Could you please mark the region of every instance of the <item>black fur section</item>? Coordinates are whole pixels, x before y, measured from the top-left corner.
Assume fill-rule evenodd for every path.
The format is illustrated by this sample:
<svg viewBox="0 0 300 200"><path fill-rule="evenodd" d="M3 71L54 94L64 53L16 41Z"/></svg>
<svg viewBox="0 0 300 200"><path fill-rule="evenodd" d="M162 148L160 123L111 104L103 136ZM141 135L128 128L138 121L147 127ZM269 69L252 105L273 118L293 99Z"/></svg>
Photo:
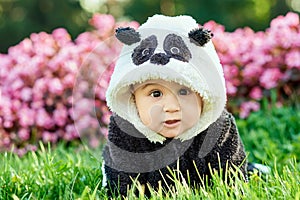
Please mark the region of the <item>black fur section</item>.
<svg viewBox="0 0 300 200"><path fill-rule="evenodd" d="M151 57L150 62L150 63L160 65L165 65L169 62L170 58L170 56L164 53L158 53L156 54L155 54Z"/></svg>
<svg viewBox="0 0 300 200"><path fill-rule="evenodd" d="M213 35L210 30L205 29L202 27L195 29L190 31L188 35L189 35L190 41L198 46L203 46L210 41L210 40L213 36Z"/></svg>
<svg viewBox="0 0 300 200"><path fill-rule="evenodd" d="M210 162L211 167L214 169L219 170L220 168L225 169L227 164L229 168L233 166L239 167L239 168L243 175L244 181L248 181L247 165L247 161L245 160L246 156L243 144L241 140L236 126L234 117L230 113L225 120L226 127L228 127L226 131L223 126L223 132L227 134L222 134L218 139L217 145L215 146L205 159ZM224 169L223 174L223 178L226 173ZM220 160L220 163L217 161ZM215 156L218 155L220 156Z"/></svg>
<svg viewBox="0 0 300 200"><path fill-rule="evenodd" d="M115 145L124 150L131 152L142 153L154 151L158 150L158 149L162 148L172 140L173 139L167 139L163 144L150 142L147 138L136 129L135 129L133 125L127 121L116 115L110 117L108 140L114 144Z"/></svg>
<svg viewBox="0 0 300 200"><path fill-rule="evenodd" d="M135 65L139 65L149 60L154 53L155 50L158 44L157 39L155 35L151 35L143 40L141 42L134 50L132 54L132 60Z"/></svg>
<svg viewBox="0 0 300 200"><path fill-rule="evenodd" d="M163 44L164 51L173 58L184 62L188 62L191 58L192 57L191 53L181 37L175 34L170 34L166 36L166 37Z"/></svg>
<svg viewBox="0 0 300 200"><path fill-rule="evenodd" d="M174 185L172 180L167 176L172 176L168 168L175 170L179 169L183 176L178 179L184 178L192 186L201 184L198 172L203 180L211 177L209 166L220 172L220 167L225 170L227 164L230 169L234 165L239 167L244 176L245 181L247 181L247 176L246 169L247 165L245 152L237 130L233 116L225 110L220 118L205 130L190 140L185 141L188 147L182 154L178 154L178 159L167 165L159 169L152 170L142 173L127 172L122 170L118 170L113 165L116 161L121 160L126 162L133 166L140 165L129 158L124 158L126 157L118 148L129 150L133 152L151 152L171 144L173 151L180 151L180 145L170 139L163 144L156 144L149 142L144 138L138 138L134 137L126 131L120 131L115 122L116 117L112 117L111 120L109 135L109 140L103 151L103 156L105 163L105 172L108 182L108 189L110 194L115 193L127 196L127 190L132 184L132 179L136 179L142 184L150 184L153 188L157 188L159 180L165 189L169 185ZM154 161L148 157L144 157L141 162L145 166L151 167L153 162L161 162L165 159L167 159L166 155L161 155ZM205 151L209 146L211 147L209 151ZM148 194L147 185L145 193ZM120 139L116 138L120 135Z"/></svg>
<svg viewBox="0 0 300 200"><path fill-rule="evenodd" d="M130 45L138 42L142 39L140 39L140 35L137 31L132 28L128 27L124 28L117 28L115 32L116 32L115 35L118 40L127 45Z"/></svg>

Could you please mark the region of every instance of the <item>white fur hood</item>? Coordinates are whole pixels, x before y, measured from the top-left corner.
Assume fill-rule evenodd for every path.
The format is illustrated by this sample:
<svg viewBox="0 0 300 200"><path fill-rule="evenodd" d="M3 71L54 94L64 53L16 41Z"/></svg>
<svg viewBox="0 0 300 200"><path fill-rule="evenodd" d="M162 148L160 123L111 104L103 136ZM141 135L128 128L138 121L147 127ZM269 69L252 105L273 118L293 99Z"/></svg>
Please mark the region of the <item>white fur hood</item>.
<svg viewBox="0 0 300 200"><path fill-rule="evenodd" d="M161 79L169 81L173 81L186 86L199 93L202 97L204 105L203 110L198 122L195 126L178 136L182 141L190 139L204 130L219 118L226 104L226 94L225 81L221 64L211 40L212 34L207 30L199 26L193 18L189 16L180 16L172 17L160 15L155 15L149 19L136 30L128 27L116 29L116 36L124 45L115 67L106 95L107 103L111 111L130 122L152 142L158 142L162 143L165 139L164 137L146 127L140 120L135 104L132 99L130 86L151 79Z"/></svg>

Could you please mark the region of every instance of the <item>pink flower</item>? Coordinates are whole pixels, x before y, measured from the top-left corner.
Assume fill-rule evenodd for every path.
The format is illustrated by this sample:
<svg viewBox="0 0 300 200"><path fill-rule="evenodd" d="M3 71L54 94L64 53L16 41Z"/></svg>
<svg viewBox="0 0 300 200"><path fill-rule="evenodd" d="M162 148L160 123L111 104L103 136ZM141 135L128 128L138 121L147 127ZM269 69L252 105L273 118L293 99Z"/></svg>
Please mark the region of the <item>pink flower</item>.
<svg viewBox="0 0 300 200"><path fill-rule="evenodd" d="M66 128L66 132L74 134L75 133L77 133L76 129L74 125L75 124L70 124L72 125L67 125Z"/></svg>
<svg viewBox="0 0 300 200"><path fill-rule="evenodd" d="M89 145L90 147L94 148L98 147L100 143L99 138L97 138L95 136L91 137L91 139L89 141Z"/></svg>
<svg viewBox="0 0 300 200"><path fill-rule="evenodd" d="M0 70L1 70L0 72L2 72L2 70L7 69L9 69L12 65L13 67L13 58L10 56L5 54L1 54L0 52L0 60L1 58L0 66ZM0 74L0 75L4 75L1 73Z"/></svg>
<svg viewBox="0 0 300 200"><path fill-rule="evenodd" d="M209 20L211 21L206 22L203 26L208 29L213 31L214 33L217 32L224 33L225 29L225 27L223 25L219 24L218 25L215 21Z"/></svg>
<svg viewBox="0 0 300 200"><path fill-rule="evenodd" d="M55 122L57 125L62 127L63 126L66 124L68 116L68 112L66 108L62 105L61 105L54 111L53 116L53 118Z"/></svg>
<svg viewBox="0 0 300 200"><path fill-rule="evenodd" d="M56 71L60 68L62 63L63 63L64 59L63 57L55 56L57 57L53 58L50 60L49 61L47 64L47 66L50 70L51 68L51 71Z"/></svg>
<svg viewBox="0 0 300 200"><path fill-rule="evenodd" d="M106 138L108 135L108 128L106 127L102 127L101 126L100 131Z"/></svg>
<svg viewBox="0 0 300 200"><path fill-rule="evenodd" d="M69 87L73 87L75 83L75 76L71 74L66 75L63 79L62 82L62 83L66 88Z"/></svg>
<svg viewBox="0 0 300 200"><path fill-rule="evenodd" d="M260 104L256 102L251 101L249 102L243 102L241 105L241 110L239 115L241 118L245 118L249 115L251 111L258 111L260 108Z"/></svg>
<svg viewBox="0 0 300 200"><path fill-rule="evenodd" d="M76 129L74 125L72 124L68 125L66 127L66 132L63 137L66 141L69 141L79 137L79 134L78 134Z"/></svg>
<svg viewBox="0 0 300 200"><path fill-rule="evenodd" d="M234 96L235 95L237 91L237 87L234 86L231 82L227 81L226 83L225 81L226 86L227 94Z"/></svg>
<svg viewBox="0 0 300 200"><path fill-rule="evenodd" d="M84 130L90 127L90 123L92 119L93 120L89 115L85 115L83 116L79 119L75 121L76 127L79 133L80 134L84 132Z"/></svg>
<svg viewBox="0 0 300 200"><path fill-rule="evenodd" d="M22 89L21 92L21 99L26 102L30 101L32 98L32 89L28 87L26 87Z"/></svg>
<svg viewBox="0 0 300 200"><path fill-rule="evenodd" d="M42 127L46 129L49 129L53 127L54 125L54 123L49 114L42 108L41 108L37 110L36 115L35 121L36 121L37 126Z"/></svg>
<svg viewBox="0 0 300 200"><path fill-rule="evenodd" d="M15 153L20 157L24 156L25 155L27 151L26 152L26 148L20 148L18 149L14 149L14 153Z"/></svg>
<svg viewBox="0 0 300 200"><path fill-rule="evenodd" d="M16 78L10 86L10 88L14 91L15 91L23 87L24 85L24 84L23 80L17 77Z"/></svg>
<svg viewBox="0 0 300 200"><path fill-rule="evenodd" d="M92 19L89 20L89 23L97 29L98 29L99 33L106 33L111 30L113 29L112 24L116 23L115 22L115 20L113 16L112 15L98 14L94 14L92 18Z"/></svg>
<svg viewBox="0 0 300 200"><path fill-rule="evenodd" d="M283 77L283 75L278 68L270 68L265 70L259 80L261 84L264 88L269 89L276 87L278 85L278 81Z"/></svg>
<svg viewBox="0 0 300 200"><path fill-rule="evenodd" d="M288 67L288 68L292 68L294 67L300 69L300 49L294 49L292 50L286 54L285 61ZM299 36L300 38L300 35Z"/></svg>
<svg viewBox="0 0 300 200"><path fill-rule="evenodd" d="M20 46L18 45L11 47L8 49L9 54L13 59L16 65L17 64L22 64L27 60L29 59L27 58L30 58L32 53L26 52L27 50L28 52L28 49L24 48L24 43L21 42ZM27 40L25 39L25 41L29 41ZM32 50L32 49L30 50L31 52Z"/></svg>
<svg viewBox="0 0 300 200"><path fill-rule="evenodd" d="M73 105L74 105L72 111L71 115L74 120L80 119L83 115L90 114L88 113L92 112L94 105L93 106L93 101L90 100L85 98L81 98L83 99L76 100Z"/></svg>
<svg viewBox="0 0 300 200"><path fill-rule="evenodd" d="M26 146L26 150L29 151L37 151L37 147L33 145L30 145L30 144Z"/></svg>
<svg viewBox="0 0 300 200"><path fill-rule="evenodd" d="M237 76L239 73L239 68L238 70L237 66L233 65L229 65L225 64L223 66L224 74L226 81L228 78L228 80L232 79L232 78Z"/></svg>
<svg viewBox="0 0 300 200"><path fill-rule="evenodd" d="M33 88L33 98L35 101L42 100L47 89L47 82L45 78L41 78L36 80L34 85Z"/></svg>
<svg viewBox="0 0 300 200"><path fill-rule="evenodd" d="M56 42L57 41L60 45L61 46L63 46L69 43L70 41L71 43L71 37L67 31L66 29L62 28L59 28L55 29L52 33L52 35Z"/></svg>
<svg viewBox="0 0 300 200"><path fill-rule="evenodd" d="M11 111L15 112L19 111L22 106L22 104L20 100L19 99L15 99L11 101Z"/></svg>
<svg viewBox="0 0 300 200"><path fill-rule="evenodd" d="M299 27L300 22L299 21L299 15L295 13L291 12L288 12L285 17L285 20L288 25L291 26Z"/></svg>
<svg viewBox="0 0 300 200"><path fill-rule="evenodd" d="M256 100L260 100L262 97L262 91L260 87L254 87L250 92L249 96L252 98Z"/></svg>
<svg viewBox="0 0 300 200"><path fill-rule="evenodd" d="M285 15L287 16L282 16L282 15L277 17L271 21L270 26L271 24L271 28L281 28L289 26L299 26L299 15L295 13L290 12Z"/></svg>
<svg viewBox="0 0 300 200"><path fill-rule="evenodd" d="M243 70L244 71L241 71L243 77L246 84L251 84L255 81L257 81L257 80L263 71L263 70L262 66L255 63L250 63L248 64L247 64Z"/></svg>
<svg viewBox="0 0 300 200"><path fill-rule="evenodd" d="M40 109L44 107L44 102L41 100L35 100L33 101L32 101L30 105L32 109L36 110Z"/></svg>
<svg viewBox="0 0 300 200"><path fill-rule="evenodd" d="M49 80L48 85L47 83L50 92L54 94L61 95L62 93L64 88L63 87L62 83L61 83L60 79L56 78L52 78L54 79Z"/></svg>
<svg viewBox="0 0 300 200"><path fill-rule="evenodd" d="M104 124L109 124L111 113L106 105L99 105L102 115L103 113L101 120Z"/></svg>
<svg viewBox="0 0 300 200"><path fill-rule="evenodd" d="M29 139L30 137L30 133L28 129L26 128L21 128L18 132L18 136L20 139L25 141Z"/></svg>
<svg viewBox="0 0 300 200"><path fill-rule="evenodd" d="M28 38L26 38L22 41L21 41L19 45L17 45L18 50L23 51L21 52L25 53L29 55L32 55L33 54L32 49L33 45L31 40Z"/></svg>
<svg viewBox="0 0 300 200"><path fill-rule="evenodd" d="M0 147L4 147L2 146L6 147L9 147L10 146L12 141L11 140L8 135L3 135L5 136L1 138L0 143Z"/></svg>
<svg viewBox="0 0 300 200"><path fill-rule="evenodd" d="M70 72L69 76L71 74L76 74L78 72L78 68L77 63L73 60L68 60L67 62L63 61L65 62L62 62L62 67L68 72Z"/></svg>
<svg viewBox="0 0 300 200"><path fill-rule="evenodd" d="M103 115L101 119L101 120L104 124L108 124L110 122L110 118L111 114L106 114L108 113L104 114Z"/></svg>
<svg viewBox="0 0 300 200"><path fill-rule="evenodd" d="M46 131L45 130L42 134L42 138L43 142L47 143L48 142L54 143L57 142L58 137L57 134Z"/></svg>
<svg viewBox="0 0 300 200"><path fill-rule="evenodd" d="M83 32L85 33L81 33L75 40L76 44L84 51L88 52L93 50L97 44L93 44L96 42L96 35L93 34L89 32Z"/></svg>
<svg viewBox="0 0 300 200"><path fill-rule="evenodd" d="M18 113L17 112L19 118L19 122L22 127L26 127L30 126L34 124L35 114L35 112L29 108L25 106L26 107L21 108Z"/></svg>
<svg viewBox="0 0 300 200"><path fill-rule="evenodd" d="M9 128L8 129L13 127L13 122L9 120L5 120L3 123L3 127L5 128Z"/></svg>
<svg viewBox="0 0 300 200"><path fill-rule="evenodd" d="M41 33L33 33L30 35L30 39L33 41L34 45L34 52L39 55L48 56L53 56L56 52L56 47L57 49L56 43L52 36L44 32L39 32Z"/></svg>

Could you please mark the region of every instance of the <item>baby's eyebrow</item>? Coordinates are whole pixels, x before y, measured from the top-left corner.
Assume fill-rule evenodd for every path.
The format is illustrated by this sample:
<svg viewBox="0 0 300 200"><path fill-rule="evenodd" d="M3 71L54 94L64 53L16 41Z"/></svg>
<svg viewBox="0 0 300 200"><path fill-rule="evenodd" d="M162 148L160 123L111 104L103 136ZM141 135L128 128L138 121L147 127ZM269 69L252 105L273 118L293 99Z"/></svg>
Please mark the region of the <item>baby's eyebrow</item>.
<svg viewBox="0 0 300 200"><path fill-rule="evenodd" d="M142 85L141 89L143 90L147 88L147 87L154 86L158 86L158 84L152 83L149 83Z"/></svg>
<svg viewBox="0 0 300 200"><path fill-rule="evenodd" d="M139 86L131 85L130 84L130 89L131 93L133 93L138 89L144 90L145 89L148 87L153 86L158 84L152 83L147 83Z"/></svg>

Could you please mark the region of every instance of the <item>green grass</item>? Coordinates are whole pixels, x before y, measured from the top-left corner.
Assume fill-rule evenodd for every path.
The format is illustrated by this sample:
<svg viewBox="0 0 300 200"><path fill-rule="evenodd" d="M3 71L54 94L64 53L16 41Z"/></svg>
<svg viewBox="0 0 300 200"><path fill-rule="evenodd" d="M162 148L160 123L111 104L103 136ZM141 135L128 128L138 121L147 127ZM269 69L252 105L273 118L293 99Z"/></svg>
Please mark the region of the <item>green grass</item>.
<svg viewBox="0 0 300 200"><path fill-rule="evenodd" d="M100 167L99 169L100 162L90 152L85 149L70 148L66 149L62 144L53 151L49 147L45 149L42 144L40 150L37 152L31 152L21 158L12 153L2 153L0 156L0 199L74 199L78 198L87 199L93 199L99 192L102 177Z"/></svg>
<svg viewBox="0 0 300 200"><path fill-rule="evenodd" d="M297 160L297 166L300 170L299 155L300 157L300 110L293 107L273 108L269 110L261 110L252 114L245 120L237 120L237 125L245 147L246 151L249 152L249 160L253 162L257 162L269 165L274 168L276 164L281 171L283 166L289 164L291 159L296 158Z"/></svg>
<svg viewBox="0 0 300 200"><path fill-rule="evenodd" d="M203 186L196 189L191 189L186 183L182 183L175 179L175 187L171 188L167 191L160 189L156 190L151 189L152 195L150 199L223 199L292 199L300 200L300 164L299 160L300 150L300 115L297 110L290 108L282 108L269 111L261 111L253 114L246 120L236 120L246 149L249 154L249 160L269 165L271 168L271 174L262 177L255 173L250 178L249 184L236 178L235 181L223 181L219 175L215 175L212 180L214 184L210 186L203 184ZM37 152L31 152L22 157L9 152L0 154L0 199L108 199L105 190L101 188L102 183L101 164L101 154L99 150L92 151L82 147L67 147L62 144L55 148L45 147L42 144ZM136 183L133 188L139 190L141 195L137 196L131 190L127 199L144 199L142 186ZM121 199L121 197L116 197L116 199Z"/></svg>

